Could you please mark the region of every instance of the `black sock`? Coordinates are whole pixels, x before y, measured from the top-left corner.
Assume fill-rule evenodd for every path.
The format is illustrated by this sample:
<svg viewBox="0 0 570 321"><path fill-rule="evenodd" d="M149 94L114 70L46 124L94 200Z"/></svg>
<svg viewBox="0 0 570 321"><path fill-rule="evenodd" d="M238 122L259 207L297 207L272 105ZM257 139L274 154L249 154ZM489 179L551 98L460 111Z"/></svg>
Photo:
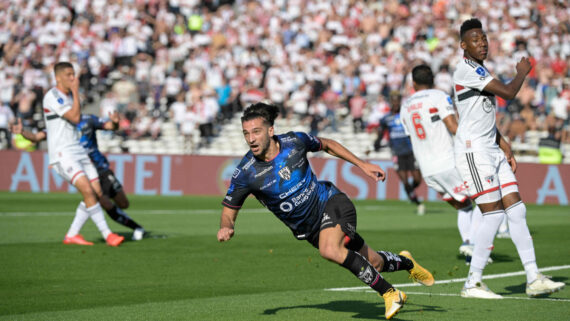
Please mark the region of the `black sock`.
<svg viewBox="0 0 570 321"><path fill-rule="evenodd" d="M108 210L106 210L107 214L115 221L120 224L127 227L132 228L130 229L143 228L133 220L121 209L116 206L115 205L112 209Z"/></svg>
<svg viewBox="0 0 570 321"><path fill-rule="evenodd" d="M414 185L406 184L404 184L404 188L408 197L414 204L419 205L420 203L414 190L420 184L415 184L414 182Z"/></svg>
<svg viewBox="0 0 570 321"><path fill-rule="evenodd" d="M345 260L341 265L349 270L362 281L378 292L382 295L388 291L389 289L393 289L393 286L385 280L382 277L378 271L374 268L370 262L365 259L362 255L357 252L348 249L348 254Z"/></svg>
<svg viewBox="0 0 570 321"><path fill-rule="evenodd" d="M391 252L383 251L376 252L383 258L384 262L382 272L392 272L402 270L409 270L413 268L413 262L408 258Z"/></svg>

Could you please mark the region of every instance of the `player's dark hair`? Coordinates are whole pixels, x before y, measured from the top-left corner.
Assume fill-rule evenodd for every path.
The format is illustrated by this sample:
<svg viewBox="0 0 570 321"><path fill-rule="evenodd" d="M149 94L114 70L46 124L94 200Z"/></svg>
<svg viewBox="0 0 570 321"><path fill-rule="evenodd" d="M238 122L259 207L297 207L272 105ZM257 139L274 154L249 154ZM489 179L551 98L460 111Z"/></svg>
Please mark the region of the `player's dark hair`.
<svg viewBox="0 0 570 321"><path fill-rule="evenodd" d="M260 102L253 104L246 108L241 119L241 123L257 118L261 118L270 126L274 126L274 121L277 117L279 113L279 108L276 106L267 104Z"/></svg>
<svg viewBox="0 0 570 321"><path fill-rule="evenodd" d="M430 87L432 87L434 83L434 77L433 73L431 69L428 65L422 64L413 68L412 73L412 78L415 83L419 85L426 85Z"/></svg>
<svg viewBox="0 0 570 321"><path fill-rule="evenodd" d="M67 62L59 62L55 64L54 69L54 74L58 74L59 72L65 70L63 69L72 68L73 70L73 66L71 63Z"/></svg>
<svg viewBox="0 0 570 321"><path fill-rule="evenodd" d="M471 19L464 21L460 28L460 39L462 40L465 34L468 31L472 29L482 29L482 24L480 20L476 18L471 18Z"/></svg>

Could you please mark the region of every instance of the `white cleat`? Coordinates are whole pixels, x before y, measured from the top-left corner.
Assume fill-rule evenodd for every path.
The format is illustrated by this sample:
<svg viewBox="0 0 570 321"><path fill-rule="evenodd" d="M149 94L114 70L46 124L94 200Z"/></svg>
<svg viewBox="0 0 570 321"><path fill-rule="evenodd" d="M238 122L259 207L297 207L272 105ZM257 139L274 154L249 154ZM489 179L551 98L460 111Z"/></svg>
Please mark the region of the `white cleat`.
<svg viewBox="0 0 570 321"><path fill-rule="evenodd" d="M491 291L484 283L480 282L475 287L467 288L463 287L461 291L461 296L465 298L470 298L491 299L502 299L503 297Z"/></svg>
<svg viewBox="0 0 570 321"><path fill-rule="evenodd" d="M459 248L459 252L461 255L468 256L472 256L473 254L474 245L467 243L462 243L460 247Z"/></svg>
<svg viewBox="0 0 570 321"><path fill-rule="evenodd" d="M526 285L526 294L532 297L541 295L550 294L558 291L562 289L566 284L562 282L556 282L551 280L544 275L539 273L537 279L531 283Z"/></svg>
<svg viewBox="0 0 570 321"><path fill-rule="evenodd" d="M139 241L143 239L144 235L145 232L143 228L137 228L133 231L132 240L135 241Z"/></svg>
<svg viewBox="0 0 570 321"><path fill-rule="evenodd" d="M418 216L421 216L425 215L425 205L422 203L421 203L417 206L417 210L416 212Z"/></svg>

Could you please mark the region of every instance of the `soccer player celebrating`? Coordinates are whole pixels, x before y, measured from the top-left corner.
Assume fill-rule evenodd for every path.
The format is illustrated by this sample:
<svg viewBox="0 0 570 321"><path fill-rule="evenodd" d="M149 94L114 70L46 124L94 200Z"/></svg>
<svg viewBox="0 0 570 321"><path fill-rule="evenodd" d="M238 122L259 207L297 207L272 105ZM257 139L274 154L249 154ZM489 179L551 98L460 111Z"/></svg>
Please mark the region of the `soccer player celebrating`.
<svg viewBox="0 0 570 321"><path fill-rule="evenodd" d="M538 271L532 239L526 221L526 209L518 191L518 184L514 174L517 164L509 145L503 138L497 129L495 115L495 94L507 100L515 97L531 67L529 58L522 58L516 65L516 76L507 85L492 77L483 63L488 54L488 41L479 19L474 18L464 22L460 29L460 45L464 52L464 58L459 62L453 76L455 88L455 99L459 117L459 122L455 140L456 165L469 190L470 195L475 201L481 210L483 218L476 233L473 255L467 280L461 292L462 297L497 299L502 297L492 292L482 281L482 275L485 263L490 254L494 238L505 213L507 215L511 238L516 247L527 276L526 292L530 297L555 292L564 287L564 283L550 280Z"/></svg>
<svg viewBox="0 0 570 321"><path fill-rule="evenodd" d="M383 251L376 252L370 248L356 231L356 210L349 198L328 181L318 181L308 162L307 153L321 150L352 163L375 181L384 180L386 174L379 166L364 162L334 140L316 137L300 132L291 132L280 135L274 135L274 121L278 113L278 107L261 103L256 103L245 110L241 119L244 137L250 149L234 171L230 185L222 205L220 228L216 238L221 242L230 240L234 234L234 227L238 212L247 196L252 194L284 223L289 227L297 239L307 241L315 247L323 258L339 264L350 271L362 281L382 295L385 301L385 315L388 320L400 310L407 298L405 293L396 289L381 276L379 272L390 272L400 270L408 270L410 277L427 286L433 285L434 279L431 273L417 263L408 251L403 251L399 254Z"/></svg>
<svg viewBox="0 0 570 321"><path fill-rule="evenodd" d="M118 115L116 112L109 115L111 119L105 120L91 114L81 114L81 121L76 125L81 134L79 141L87 152L89 157L96 168L100 182L102 195L98 195L101 205L112 219L118 223L134 230L131 238L137 242L143 238L145 231L140 225L127 215L124 211L129 205L129 201L122 187L121 183L115 176L106 157L99 151L96 136L96 130L116 130L118 122ZM16 123L12 125L11 129L14 134L20 134L25 138L33 142L38 142L47 138L47 133L44 131L34 133L22 129L21 121L19 118Z"/></svg>
<svg viewBox="0 0 570 321"><path fill-rule="evenodd" d="M417 215L425 215L425 208L424 204L420 202L414 190L421 184L421 174L417 167L410 140L403 127L400 119L401 97L400 92L392 92L390 95L391 112L380 120L379 135L375 145L376 149L380 148L380 142L386 130L389 132L389 143L394 159L394 163L397 174L404 187L408 197L417 207ZM411 176L413 180L411 184L407 179Z"/></svg>
<svg viewBox="0 0 570 321"><path fill-rule="evenodd" d="M400 118L406 132L410 137L414 154L419 164L422 175L427 185L441 194L444 201L446 201L458 211L457 221L459 232L463 242L459 249L469 263L472 254L474 230L481 220L481 213L476 206L474 210L471 201L468 196L466 187L463 180L455 167L453 139L451 134L455 134L457 127L457 122L451 98L444 92L434 88L434 76L430 67L426 65L418 65L412 69L413 86L416 92L405 101L400 111Z"/></svg>
<svg viewBox="0 0 570 321"><path fill-rule="evenodd" d="M79 78L75 76L73 66L68 62L58 62L54 67L56 87L50 89L43 98L44 117L46 124L49 160L50 166L63 178L75 187L83 195L83 200L77 208L75 217L63 241L64 244L92 245L93 243L87 241L78 233L89 217L93 220L108 245L117 246L122 243L124 237L111 232L105 220L97 195L101 188L99 182L96 170L84 149L79 142L79 133L75 124L79 123L81 118L79 91Z"/></svg>

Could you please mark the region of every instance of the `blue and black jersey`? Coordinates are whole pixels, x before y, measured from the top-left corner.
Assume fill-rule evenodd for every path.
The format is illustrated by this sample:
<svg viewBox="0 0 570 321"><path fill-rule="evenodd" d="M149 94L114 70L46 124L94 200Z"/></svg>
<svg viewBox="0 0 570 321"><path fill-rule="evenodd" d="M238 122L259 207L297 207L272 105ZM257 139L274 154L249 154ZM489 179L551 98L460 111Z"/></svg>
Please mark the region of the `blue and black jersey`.
<svg viewBox="0 0 570 321"><path fill-rule="evenodd" d="M82 114L80 121L77 125L77 128L81 134L80 139L80 143L87 152L91 160L99 173L101 173L109 169L109 163L106 157L99 151L96 136L96 130L103 129L103 125L107 120L98 117L90 114Z"/></svg>
<svg viewBox="0 0 570 321"><path fill-rule="evenodd" d="M391 113L384 117L380 121L380 127L389 131L389 144L393 154L397 156L412 154L413 152L411 143L410 139L406 133L401 121L399 112L395 114Z"/></svg>
<svg viewBox="0 0 570 321"><path fill-rule="evenodd" d="M323 212L327 201L334 195L341 192L332 183L325 181L318 181L316 176L313 172L307 158L307 152L315 152L321 150L321 141L317 138L302 132L290 132L285 134L272 137L278 141L280 150L275 158L268 162L257 160L251 151L246 154L234 171L230 185L222 204L228 208L239 209L249 194L253 194L256 198L290 228L295 236L299 239L304 239L319 229L321 216Z"/></svg>

